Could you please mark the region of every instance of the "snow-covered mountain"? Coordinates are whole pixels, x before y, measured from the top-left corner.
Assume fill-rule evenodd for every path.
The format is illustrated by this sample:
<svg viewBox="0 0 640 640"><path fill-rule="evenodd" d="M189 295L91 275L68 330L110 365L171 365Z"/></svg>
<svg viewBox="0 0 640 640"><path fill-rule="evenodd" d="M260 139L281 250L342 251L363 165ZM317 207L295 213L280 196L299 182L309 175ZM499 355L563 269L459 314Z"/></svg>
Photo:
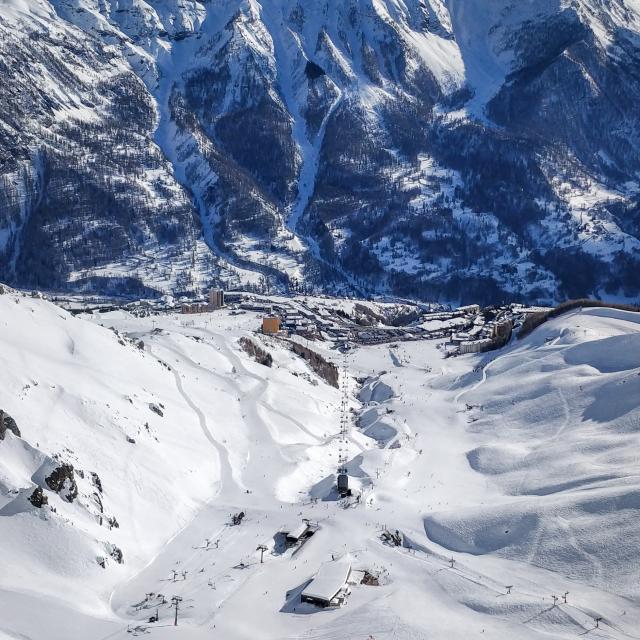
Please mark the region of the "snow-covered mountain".
<svg viewBox="0 0 640 640"><path fill-rule="evenodd" d="M640 244L638 126L640 5L634 0L544 0L537 2L442 0L217 0L211 3L194 0L4 0L0 8L2 91L0 102L0 258L4 278L29 286L190 291L216 280L394 294L427 298L493 300L514 297L543 300L589 294L637 299Z"/></svg>
<svg viewBox="0 0 640 640"><path fill-rule="evenodd" d="M124 310L73 316L47 301L4 289L0 305L0 639L116 640L144 634L153 638L220 639L450 638L467 639L471 633L496 640L591 637L630 638L640 626L637 446L640 421L639 314L608 309L578 310L550 321L500 352L444 359L434 340L354 347L345 365L349 431L341 438L341 391L326 383L280 339L254 334L261 314L221 310L211 314L134 316ZM334 558L353 565L350 593L343 606L323 610L300 602L300 594L322 564ZM340 501L333 488L339 456L345 455L353 497ZM297 530L306 517L316 532L304 545L285 548L282 532ZM243 337L271 353L271 367L258 363L240 347ZM310 343L325 358L340 365L343 359L331 341ZM181 597L178 629L173 626L172 596ZM349 311L350 301L314 301ZM230 517L243 511L242 523L234 527Z"/></svg>

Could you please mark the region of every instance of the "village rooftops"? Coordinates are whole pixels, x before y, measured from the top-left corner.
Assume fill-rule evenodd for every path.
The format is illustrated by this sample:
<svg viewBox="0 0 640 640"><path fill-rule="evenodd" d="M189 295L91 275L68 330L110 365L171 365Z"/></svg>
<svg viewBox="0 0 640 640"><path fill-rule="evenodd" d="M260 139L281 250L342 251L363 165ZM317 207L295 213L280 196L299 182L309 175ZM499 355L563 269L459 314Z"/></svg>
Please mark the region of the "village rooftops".
<svg viewBox="0 0 640 640"><path fill-rule="evenodd" d="M327 562L321 565L316 575L311 582L304 590L301 595L302 601L317 604L321 606L329 606L346 586L351 573L351 562L346 558L341 558L337 560Z"/></svg>
<svg viewBox="0 0 640 640"><path fill-rule="evenodd" d="M472 314L479 313L480 309L479 305L475 304L471 304L473 305L462 306L457 308L456 311L459 312Z"/></svg>

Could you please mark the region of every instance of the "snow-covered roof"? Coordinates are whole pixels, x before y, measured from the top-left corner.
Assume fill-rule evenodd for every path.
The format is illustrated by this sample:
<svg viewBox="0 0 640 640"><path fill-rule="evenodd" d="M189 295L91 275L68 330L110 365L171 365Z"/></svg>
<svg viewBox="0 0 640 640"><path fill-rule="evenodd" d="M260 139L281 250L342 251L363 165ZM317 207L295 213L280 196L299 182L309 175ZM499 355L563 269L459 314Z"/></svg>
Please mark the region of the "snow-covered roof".
<svg viewBox="0 0 640 640"><path fill-rule="evenodd" d="M351 570L351 562L346 558L342 558L337 560L324 563L320 567L315 577L302 593L303 597L309 597L327 601L331 601L344 586L348 580Z"/></svg>
<svg viewBox="0 0 640 640"><path fill-rule="evenodd" d="M292 531L287 534L287 537L292 538L297 540L298 539L305 533L308 528L308 524L306 523L302 523L301 525Z"/></svg>

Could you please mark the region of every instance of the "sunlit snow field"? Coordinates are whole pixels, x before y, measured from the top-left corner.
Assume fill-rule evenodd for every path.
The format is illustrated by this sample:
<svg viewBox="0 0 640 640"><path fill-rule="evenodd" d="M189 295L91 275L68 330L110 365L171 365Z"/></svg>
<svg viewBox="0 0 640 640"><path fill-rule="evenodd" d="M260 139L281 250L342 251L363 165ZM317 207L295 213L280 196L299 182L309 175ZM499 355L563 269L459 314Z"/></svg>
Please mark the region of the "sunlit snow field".
<svg viewBox="0 0 640 640"><path fill-rule="evenodd" d="M228 310L188 317L172 315L136 318L123 311L75 318L46 301L6 294L0 297L0 407L16 419L22 438L9 433L0 445L0 638L85 640L128 638L136 627L151 638L292 639L481 638L510 639L640 637L639 583L640 563L638 453L640 422L640 320L636 314L604 309L575 312L546 323L526 339L499 352L444 360L435 340L356 348L347 359L351 428L347 447L352 487L361 495L349 504L336 500L332 490L340 447L340 390L328 386L278 340L252 335L259 325L257 314L231 315ZM299 594L323 562L345 554L356 569L379 574L381 586L355 585L344 607L324 610L300 603ZM72 504L48 490L49 506L37 510L26 499L56 463L53 454L81 471L78 498ZM274 534L298 526L304 516L319 524L319 531L297 552L276 553ZM238 347L237 339L249 334L274 356L273 368L257 364ZM103 516L116 516L119 528L100 526L90 471L101 477ZM393 548L379 539L383 527L402 532L405 545ZM178 628L173 626L173 610L155 595L182 596ZM327 342L309 345L341 366L343 356ZM110 544L123 550L123 565L109 558ZM240 526L229 526L230 515L243 510L247 515ZM159 622L147 623L158 607ZM258 545L267 546L262 565Z"/></svg>

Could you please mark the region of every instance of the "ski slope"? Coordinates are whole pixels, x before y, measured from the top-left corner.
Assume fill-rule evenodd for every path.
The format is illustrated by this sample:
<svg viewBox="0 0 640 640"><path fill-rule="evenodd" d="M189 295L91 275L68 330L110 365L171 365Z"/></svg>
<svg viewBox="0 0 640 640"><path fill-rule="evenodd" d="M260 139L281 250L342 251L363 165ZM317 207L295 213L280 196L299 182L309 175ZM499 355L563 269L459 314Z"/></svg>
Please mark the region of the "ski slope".
<svg viewBox="0 0 640 640"><path fill-rule="evenodd" d="M113 639L145 634L157 638L285 639L488 638L636 638L640 627L637 511L640 505L637 468L640 391L640 317L603 308L558 317L501 352L443 360L435 340L356 348L347 359L352 424L347 445L340 443L340 391L324 383L279 340L255 335L258 314L233 315L229 310L192 316L167 314L138 318L123 311L73 317L50 303L11 292L0 296L0 407L16 419L22 437L8 433L0 445L0 638ZM298 599L321 565L333 558L346 558L355 572L350 594L343 608L321 610ZM74 464L79 493L73 503L45 488L50 504L38 510L26 498L60 460ZM320 528L301 548L284 550L276 534L296 528L307 517ZM338 501L333 488L340 447L347 449L350 485L359 497ZM246 335L273 354L272 368L255 363L237 344ZM119 528L100 525L90 472L100 475L104 516L116 516ZM309 345L339 365L343 356L328 342ZM384 528L401 533L403 545L395 547L380 539ZM378 577L379 587L358 583L364 570ZM181 596L178 628L169 600ZM110 556L108 544L123 550L123 565ZM245 512L241 525L230 527L230 514ZM95 560L107 557L104 569Z"/></svg>

